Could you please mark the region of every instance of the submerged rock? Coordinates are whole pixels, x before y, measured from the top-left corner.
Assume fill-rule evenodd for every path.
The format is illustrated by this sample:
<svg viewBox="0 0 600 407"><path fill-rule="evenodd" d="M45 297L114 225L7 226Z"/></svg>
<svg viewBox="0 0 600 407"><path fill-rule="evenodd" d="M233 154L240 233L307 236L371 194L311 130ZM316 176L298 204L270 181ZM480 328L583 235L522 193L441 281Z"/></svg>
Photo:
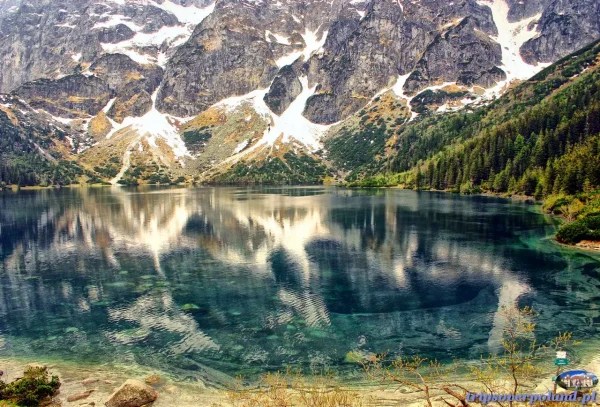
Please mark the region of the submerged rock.
<svg viewBox="0 0 600 407"><path fill-rule="evenodd" d="M111 395L105 403L105 407L140 407L153 402L158 398L158 393L151 387L140 381L129 379Z"/></svg>
<svg viewBox="0 0 600 407"><path fill-rule="evenodd" d="M152 374L144 379L144 382L149 385L154 386L158 385L164 382L163 378L160 375L156 374Z"/></svg>
<svg viewBox="0 0 600 407"><path fill-rule="evenodd" d="M100 380L97 378L93 377L89 377L81 381L81 384L86 385L90 385L98 383Z"/></svg>
<svg viewBox="0 0 600 407"><path fill-rule="evenodd" d="M71 395L67 397L67 401L69 402L73 402L77 401L82 400L89 397L94 391L95 390L89 390L76 394Z"/></svg>

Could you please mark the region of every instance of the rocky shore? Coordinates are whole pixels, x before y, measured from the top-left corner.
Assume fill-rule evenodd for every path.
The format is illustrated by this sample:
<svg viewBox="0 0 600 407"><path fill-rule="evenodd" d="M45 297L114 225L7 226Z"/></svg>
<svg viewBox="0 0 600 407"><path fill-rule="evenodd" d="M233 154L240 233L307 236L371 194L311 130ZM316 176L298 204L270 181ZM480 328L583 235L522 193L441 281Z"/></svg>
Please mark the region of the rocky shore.
<svg viewBox="0 0 600 407"><path fill-rule="evenodd" d="M52 375L58 375L61 383L59 393L43 407L209 407L219 407L264 406L261 402L279 395L264 388L259 389L225 390L207 386L199 382L179 381L162 372L153 372L130 366L89 366L55 362L44 364ZM421 394L408 392L395 386L385 385L381 383L366 382L345 386L329 381L310 388L325 399L334 394L349 402L347 407L396 407L401 401L403 406L410 407L422 406ZM29 365L40 365L29 361L0 358L0 368L4 373L2 378L6 383L17 379ZM285 397L298 392L294 389L286 389ZM0 407L4 406L0 401Z"/></svg>
<svg viewBox="0 0 600 407"><path fill-rule="evenodd" d="M600 251L600 241L583 240L575 245L576 247L584 249L591 250Z"/></svg>
<svg viewBox="0 0 600 407"><path fill-rule="evenodd" d="M58 363L44 365L53 373L59 376L61 382L60 393L50 402L43 407L176 407L219 407L262 406L259 400L266 400L253 396L261 393L256 389L248 389L238 392L208 387L198 382L194 383L174 380L162 372L155 373L125 366L111 366L91 367ZM333 394L341 389L350 401L349 407L357 406L366 407L389 407L401 405L407 407L422 407L424 403L422 394L399 385L366 382L347 387L339 387L339 382L326 384L324 393ZM9 382L19 377L28 366L39 365L20 360L0 360L0 368L4 373L2 380ZM596 373L600 372L600 354L581 349L587 355L574 368L581 368ZM529 392L541 394L553 389L552 374L539 381L535 388L529 388ZM461 375L452 381L470 390L484 390L470 377ZM433 407L446 406L443 400L446 395L433 392ZM278 396L262 388L263 393L271 397ZM287 395L297 390L287 389ZM334 405L317 403L312 405ZM598 406L594 403L587 406Z"/></svg>
<svg viewBox="0 0 600 407"><path fill-rule="evenodd" d="M208 388L201 383L177 382L169 378L161 372L157 373L146 371L124 369L120 367L89 367L58 363L44 364L52 374L59 377L61 384L58 394L44 407L66 407L70 406L95 407L103 406L110 407L139 407L149 405L156 407L173 407L212 406L227 405L219 403L226 401L226 394L220 390ZM27 367L39 364L18 360L0 360L0 368L3 372L2 381L10 382L22 376L23 372Z"/></svg>

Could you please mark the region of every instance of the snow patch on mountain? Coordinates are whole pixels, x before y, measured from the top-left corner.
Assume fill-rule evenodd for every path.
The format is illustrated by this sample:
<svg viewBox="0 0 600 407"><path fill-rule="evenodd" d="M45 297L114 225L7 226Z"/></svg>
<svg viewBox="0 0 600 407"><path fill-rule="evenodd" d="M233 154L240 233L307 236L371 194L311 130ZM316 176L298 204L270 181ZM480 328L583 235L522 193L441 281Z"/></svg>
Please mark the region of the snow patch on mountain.
<svg viewBox="0 0 600 407"><path fill-rule="evenodd" d="M314 52L318 53L322 52L323 48L327 38L328 32L326 31L322 33L321 37L317 37L318 30L314 31L311 31L307 29L304 34L300 34L304 40L306 46L302 52L305 61L311 57Z"/></svg>
<svg viewBox="0 0 600 407"><path fill-rule="evenodd" d="M223 107L229 112L235 111L238 107L245 103L249 103L259 115L265 116L269 116L271 113L270 109L265 104L258 101L257 98L262 100L268 91L268 89L258 89L243 95L230 97L223 100L214 105L216 107Z"/></svg>
<svg viewBox="0 0 600 407"><path fill-rule="evenodd" d="M158 90L152 96L153 105L151 110L142 117L131 119L133 127L141 134L146 134L149 138L150 143L155 146L157 138L162 138L169 146L177 158L181 158L185 156L191 156L179 134L179 132L175 124L178 121L182 121L185 119L179 119L172 116L161 113L156 108L156 101Z"/></svg>
<svg viewBox="0 0 600 407"><path fill-rule="evenodd" d="M184 157L191 156L180 136L177 124L189 120L189 118L179 118L159 112L156 108L156 101L158 90L152 96L152 100L153 104L151 110L143 116L139 117L128 117L120 124L108 117L113 129L105 138L109 139L116 136L120 133L127 131L134 131L138 135L134 140L127 148L122 159L123 164L121 170L117 176L111 180L112 185L117 185L124 175L130 166L130 158L132 150L137 146L141 149L143 147L140 142L145 138L152 147L158 148L158 139L164 141L182 165ZM109 111L116 99L112 99L103 110L105 113Z"/></svg>
<svg viewBox="0 0 600 407"><path fill-rule="evenodd" d="M318 37L318 31L310 31L308 29L301 35L305 43L305 48L301 50L292 52L279 58L275 61L277 66L280 68L293 63L301 56L303 61L307 61L315 52L322 52L327 37L328 31L322 33L321 37ZM267 38L269 33L276 38L278 43L283 44L281 38L267 30Z"/></svg>
<svg viewBox="0 0 600 407"><path fill-rule="evenodd" d="M404 93L404 86L411 74L411 72L407 73L408 74L398 76L396 83L391 89L400 99L405 99L407 103L407 107L411 113L410 121L414 120L419 114L413 111L411 105L412 97L408 96Z"/></svg>
<svg viewBox="0 0 600 407"><path fill-rule="evenodd" d="M148 33L138 32L132 39L114 44L102 44L103 50L109 53L122 53L128 56L135 61L142 64L148 64L155 63L162 66L166 65L167 59L166 55L160 52L157 58L143 53L142 50L147 47L159 47L164 44L167 44L169 48L174 48L184 43L192 33L188 28L181 26L163 27L159 30L153 33Z"/></svg>
<svg viewBox="0 0 600 407"><path fill-rule="evenodd" d="M272 146L281 136L283 142L287 143L293 139L300 142L314 151L320 149L320 140L325 133L331 126L316 124L311 122L303 116L303 112L306 106L307 101L314 93L317 87L309 88L307 76L299 78L302 84L303 90L299 96L295 99L281 116L271 114L272 124L263 137L262 141ZM261 103L265 104L261 98Z"/></svg>
<svg viewBox="0 0 600 407"><path fill-rule="evenodd" d="M66 125L71 125L78 119L65 118L52 115L49 112L48 114L53 120L63 124Z"/></svg>
<svg viewBox="0 0 600 407"><path fill-rule="evenodd" d="M275 33L274 33L269 30L265 30L265 35L266 41L270 43L273 42L271 38L271 35L274 39L275 37L275 42L284 45L290 45L289 39L286 37L282 35Z"/></svg>
<svg viewBox="0 0 600 407"><path fill-rule="evenodd" d="M509 6L506 0L477 0L480 5L488 6L491 9L493 18L498 30L498 36L493 39L500 44L502 49L502 69L507 73L507 79L486 91L486 97L492 97L500 95L507 85L514 80L524 80L533 76L549 64L530 65L524 61L520 53L521 47L529 40L533 38L538 34L536 30L536 22L540 19L541 14L516 22L511 23L508 18L509 10Z"/></svg>
<svg viewBox="0 0 600 407"><path fill-rule="evenodd" d="M247 145L239 145L234 154L241 153L239 158L261 146L272 146L279 140L285 143L296 141L313 151L321 149L321 139L330 128L336 124L322 125L313 123L302 115L307 101L314 93L317 86L309 88L307 76L299 78L303 88L301 93L280 116L271 111L264 101L264 97L269 89L257 90L242 96L228 98L216 104L215 107L223 107L230 111L236 110L244 103L250 104L254 111L265 119L269 125L260 141L246 150Z"/></svg>
<svg viewBox="0 0 600 407"><path fill-rule="evenodd" d="M165 141L178 159L187 156L191 156L179 134L176 124L186 121L188 119L179 118L159 112L156 108L156 99L158 92L157 90L152 96L153 105L150 111L143 116L139 117L128 117L120 124L113 122L116 126L108 137L112 136L116 133L125 129L131 129L137 131L139 134L147 137L149 142L153 146L157 146L156 142L159 138Z"/></svg>
<svg viewBox="0 0 600 407"><path fill-rule="evenodd" d="M204 8L200 8L193 6L184 6L173 3L169 1L166 1L161 4L154 2L152 2L155 6L171 13L182 23L189 26L195 26L199 24L209 15L213 12L216 4L216 2L214 2L210 5Z"/></svg>
<svg viewBox="0 0 600 407"><path fill-rule="evenodd" d="M275 62L278 67L278 68L282 68L285 66L293 64L294 62L304 54L303 51L296 51L277 59Z"/></svg>
<svg viewBox="0 0 600 407"><path fill-rule="evenodd" d="M405 96L404 90L404 86L409 77L410 77L411 73L410 72L404 75L399 75L397 80L394 86L391 88L394 93L399 97L405 99L410 103L410 101L413 98L406 95Z"/></svg>
<svg viewBox="0 0 600 407"><path fill-rule="evenodd" d="M237 154L244 150L248 145L250 143L250 139L246 140L245 140L238 144L238 145L234 151L234 154Z"/></svg>
<svg viewBox="0 0 600 407"><path fill-rule="evenodd" d="M141 31L143 28L131 21L131 18L124 15L118 14L108 15L108 18L104 21L99 22L94 25L91 29L110 28L121 24L125 25L134 31Z"/></svg>
<svg viewBox="0 0 600 407"><path fill-rule="evenodd" d="M128 41L131 45L125 45L124 43L114 44L102 44L103 51L110 54L119 53L123 54L127 56L137 63L145 65L147 64L158 63L158 59L153 59L150 55L144 54L138 51L132 42Z"/></svg>
<svg viewBox="0 0 600 407"><path fill-rule="evenodd" d="M119 24L124 24L130 27L136 33L134 37L128 40L113 44L102 43L103 52L112 53L121 53L126 55L135 61L142 64L157 64L164 67L168 61L168 57L166 53L161 51L156 58L143 52L144 48L153 47L161 48L161 46L166 44L169 50L181 45L189 39L197 25L201 23L204 19L214 11L215 3L203 8L199 8L192 6L184 7L167 1L162 4L158 4L152 1L152 4L174 14L182 25L170 27L165 26L154 32L150 33L143 32L142 28L137 26L130 21L127 17L119 15L113 15L107 21L96 24L95 28L106 27L106 28L115 26Z"/></svg>

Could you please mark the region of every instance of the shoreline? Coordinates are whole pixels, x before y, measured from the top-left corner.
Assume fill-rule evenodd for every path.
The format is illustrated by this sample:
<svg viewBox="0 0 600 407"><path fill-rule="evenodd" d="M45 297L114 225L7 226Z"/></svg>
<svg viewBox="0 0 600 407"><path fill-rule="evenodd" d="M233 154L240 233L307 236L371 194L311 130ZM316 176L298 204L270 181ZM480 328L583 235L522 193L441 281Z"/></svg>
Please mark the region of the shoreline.
<svg viewBox="0 0 600 407"><path fill-rule="evenodd" d="M542 208L544 201L536 200L533 196L521 195L511 195L489 192L484 192L469 194L464 194L447 190L419 190L409 189L397 186L391 187L372 187L376 189L392 189L407 190L421 192L437 192L455 194L462 196L478 196L499 198L522 203L528 204L539 207L539 213L545 216L549 216L553 219L565 222L566 220L564 217L556 214L545 212ZM555 233L549 238L552 242L564 248L593 253L600 254L600 241L588 240L583 240L574 244L570 244L559 242L556 238L557 229Z"/></svg>
<svg viewBox="0 0 600 407"><path fill-rule="evenodd" d="M19 186L12 184L6 185L0 192L12 192L16 193L20 191L33 191L50 190L73 189L96 188L107 188L118 187L125 188L148 187L173 187L194 189L195 188L214 188L218 187L227 188L252 188L256 187L277 188L301 188L324 187L337 187L348 188L342 185L307 184L209 184L197 183L199 184L188 183L170 184L148 183L135 185L115 184L100 183L90 184L83 184L78 183L60 186L56 185L42 186Z"/></svg>
<svg viewBox="0 0 600 407"><path fill-rule="evenodd" d="M255 397L261 390L267 394L267 386L263 385L236 389L221 389L205 385L200 382L188 382L172 378L168 373L160 372L137 365L90 365L57 361L45 361L32 358L0 357L0 370L4 371L3 381L11 381L19 377L27 366L46 366L50 374L59 376L61 383L58 395L53 399L56 404L49 404L53 407L74 405L81 406L102 406L112 393L128 379L135 379L150 385L159 393L158 399L150 405L154 407L195 407L199 406L214 407L231 407L243 405L244 397ZM326 376L302 376L302 382L306 387L285 387L287 394L297 394L301 391L316 392L311 383L320 383L319 391L326 393L336 392L350 396L352 400L360 400L363 407L389 407L401 405L408 407L422 407L424 402L423 394L396 383L383 383L376 379L368 378L365 373L365 378L359 382L352 384L341 382ZM594 373L600 372L600 356L595 345L588 343L590 352L582 356L579 363L566 367L561 370L584 369ZM544 363L544 372L532 387L520 390L519 393L529 393L544 394L552 390L554 383L551 379L554 373L550 363ZM473 394L481 392L488 393L468 372L463 371L447 378L444 382L459 384ZM444 406L443 396L448 396L438 391L432 391L433 407ZM87 395L74 401L70 398L84 394ZM503 384L510 385L504 379Z"/></svg>
<svg viewBox="0 0 600 407"><path fill-rule="evenodd" d="M140 366L124 365L120 366L98 365L90 365L57 361L46 361L29 358L5 358L0 356L0 368L4 373L2 380L9 382L20 377L28 366L47 366L50 375L58 375L61 383L58 395L53 399L57 406L73 405L84 406L103 406L108 397L126 380L135 379L150 385L160 394L151 407L196 407L200 406L221 407L235 407L234 400L243 400L239 397L249 396L265 389L265 385L245 387L240 390L234 389L222 389L206 385L201 382L190 382L173 378L168 373L160 372ZM363 405L377 407L397 406L399 401L406 401L413 405L420 405L419 394L406 394L397 390L395 385L386 385L365 379L359 384L349 384L324 376L302 376L303 382L308 383L322 379L327 380L323 387L327 391L335 390L363 399ZM84 394L90 393L85 397L69 403L68 398Z"/></svg>

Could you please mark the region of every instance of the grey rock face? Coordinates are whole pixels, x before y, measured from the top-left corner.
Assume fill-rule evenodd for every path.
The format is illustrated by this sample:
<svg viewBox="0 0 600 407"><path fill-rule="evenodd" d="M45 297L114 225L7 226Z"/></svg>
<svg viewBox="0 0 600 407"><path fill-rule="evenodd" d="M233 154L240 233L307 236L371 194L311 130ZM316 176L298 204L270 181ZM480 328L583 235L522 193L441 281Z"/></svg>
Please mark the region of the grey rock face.
<svg viewBox="0 0 600 407"><path fill-rule="evenodd" d="M600 0L553 0L543 13L539 25L540 34L526 43L521 49L521 54L528 63L547 62L553 62L584 46L600 37Z"/></svg>
<svg viewBox="0 0 600 407"><path fill-rule="evenodd" d="M282 114L302 91L300 77L307 76L310 88L316 86L315 94L307 101L304 116L316 123L330 124L345 119L362 108L378 93L395 84L401 75L410 75L404 86L405 94L414 95L433 85L448 82L489 87L506 77L500 68L502 51L493 38L499 33L490 9L474 0L363 0L216 0L213 13L192 31L169 10L174 4L187 7L205 7L213 4L213 0L132 0L123 2L88 0L61 2L46 0L6 0L0 3L0 91L13 91L35 106L64 117L86 117L97 114L110 99L116 99L106 114L119 123L129 116L142 116L152 107L152 96L156 94L157 107L163 112L185 117L196 115L222 99L268 88L264 101L275 114ZM519 21L542 13L538 27L540 34L523 46L521 53L528 62L551 62L600 36L600 0L507 0L509 8L509 21Z"/></svg>
<svg viewBox="0 0 600 407"><path fill-rule="evenodd" d="M135 32L125 24L119 24L112 27L103 27L98 30L98 40L103 43L117 43L131 39L135 36Z"/></svg>
<svg viewBox="0 0 600 407"><path fill-rule="evenodd" d="M197 28L189 41L178 49L167 67L164 80L159 93L158 102L159 109L181 116L188 116L196 114L222 99L234 95L242 95L258 88L266 88L270 83L277 71L272 52L265 38L264 31L259 29L262 25L256 8L245 8L238 2L232 1L227 3L222 2L220 7Z"/></svg>
<svg viewBox="0 0 600 407"><path fill-rule="evenodd" d="M152 107L152 101L151 94L139 87L134 82L125 87L122 93L120 93L111 107L108 112L108 116L120 124L127 117L140 117L147 113Z"/></svg>
<svg viewBox="0 0 600 407"><path fill-rule="evenodd" d="M128 17L135 25L142 27L142 32L147 33L154 32L163 27L172 27L178 25L179 22L176 16L162 9L150 4L131 2L125 2L112 12L118 15L120 14Z"/></svg>
<svg viewBox="0 0 600 407"><path fill-rule="evenodd" d="M132 83L136 83L137 87L151 93L158 87L162 78L163 72L162 68L152 65L142 65L134 61L128 56L121 54L107 54L98 59L90 66L89 71L106 82L114 92L119 93L126 87Z"/></svg>
<svg viewBox="0 0 600 407"><path fill-rule="evenodd" d="M279 115L283 113L302 91L302 85L295 70L290 66L286 66L279 71L272 83L268 93L265 95L264 100L267 105L273 112Z"/></svg>
<svg viewBox="0 0 600 407"><path fill-rule="evenodd" d="M91 76L78 75L70 75L57 80L43 79L28 83L15 90L14 94L26 100L33 107L42 109L54 115L69 118L80 118L83 114L94 115L104 107L113 96L113 93L107 84L99 78Z"/></svg>
<svg viewBox="0 0 600 407"><path fill-rule="evenodd" d="M363 107L379 90L394 83L398 76L417 70L412 85L413 90L436 81L448 81L460 78L466 82L479 82L488 84L502 74L493 70L492 63L501 61L501 50L499 46L493 46L488 36L497 33L489 8L481 6L473 1L445 2L430 0L414 4L410 2L399 3L380 0L373 0L365 17L358 22L347 21L332 26L334 37L326 42L324 56L310 58L309 79L311 84L319 83L318 92L309 99L304 115L315 122L326 124L336 122ZM438 34L439 27L454 26L458 20L468 22L459 24L457 29L443 31L448 37ZM455 63L449 53L459 50L460 60ZM489 59L489 64L477 58L476 53L485 50L482 59ZM435 57L444 56L444 61L434 62Z"/></svg>
<svg viewBox="0 0 600 407"><path fill-rule="evenodd" d="M64 12L57 9L56 5L48 4L41 2L24 2L16 11L5 14L0 21L0 58L3 68L0 72L0 91L9 92L25 82L41 78L54 78L62 74L70 73L78 63L72 57L80 53L84 57L90 57L100 52L100 45L95 34L88 29L75 29L66 20L68 15L75 12L74 6L65 5L71 12Z"/></svg>
<svg viewBox="0 0 600 407"><path fill-rule="evenodd" d="M480 34L475 28L474 22L470 17L466 17L456 26L437 36L427 48L423 56L417 64L416 68L407 80L405 87L407 94L413 94L418 90L433 84L444 82L455 82L460 85L489 87L506 78L506 74L498 67L502 62L500 45L491 40L488 36Z"/></svg>
<svg viewBox="0 0 600 407"><path fill-rule="evenodd" d="M336 37L342 39L326 43L323 57L314 56L309 62L309 86L319 83L316 94L308 100L305 115L310 120L320 123L333 123L361 108L378 90L387 85L392 77L396 77L402 60L403 44L395 40L404 37L401 32L405 26L403 22L404 15L401 6L388 2L379 1L374 3L363 20L353 23L348 21L343 25L336 26ZM421 29L416 34L415 42L424 42L427 35ZM350 33L348 29L356 25L357 29Z"/></svg>
<svg viewBox="0 0 600 407"><path fill-rule="evenodd" d="M4 11L0 10L0 58L3 68L0 74L0 92L8 92L29 81L42 78L53 79L72 73L78 65L92 63L105 52L103 44L117 44L133 38L138 31L147 34L156 32L165 27L174 27L180 25L175 15L146 1L134 0L119 4L115 2L96 2L92 0L79 0L75 2L61 2L45 0L24 0ZM148 53L156 55L159 50L147 50Z"/></svg>
<svg viewBox="0 0 600 407"><path fill-rule="evenodd" d="M84 134L76 132L67 126L52 120L48 115L36 113L29 104L14 95L0 94L0 136L3 141L4 148L0 150L0 162L7 156L27 154L39 155L50 161L65 158L65 153L69 154L74 153L89 146L91 142ZM67 148L56 148L61 145Z"/></svg>
<svg viewBox="0 0 600 407"><path fill-rule="evenodd" d="M508 17L510 22L515 22L520 21L527 18L532 17L542 12L544 9L552 0L507 0L509 7L509 13Z"/></svg>
<svg viewBox="0 0 600 407"><path fill-rule="evenodd" d="M196 114L223 98L245 94L255 89L269 87L279 69L276 63L279 58L298 52L312 45L309 37L323 38L331 24L343 13L351 13L358 19L358 10L364 9L364 4L360 2L351 3L347 0L283 0L275 3L264 1L230 0L217 2L214 12L197 27L191 39L176 52L167 65L165 76L158 98L158 106L163 111L177 115L186 115Z"/></svg>
<svg viewBox="0 0 600 407"><path fill-rule="evenodd" d="M103 56L90 66L89 70L94 76L89 76L78 74L69 76L56 80L40 80L27 83L17 89L15 93L29 102L32 106L42 108L57 116L72 118L96 114L105 106L111 98L117 97L108 113L109 117L121 123L127 116L138 117L148 112L152 106L151 95L160 83L163 72L159 66L144 66L137 63L127 56L120 54L109 54Z"/></svg>
<svg viewBox="0 0 600 407"><path fill-rule="evenodd" d="M0 3L0 16L1 16L13 9L18 8L21 2L21 0L5 0L1 2Z"/></svg>

